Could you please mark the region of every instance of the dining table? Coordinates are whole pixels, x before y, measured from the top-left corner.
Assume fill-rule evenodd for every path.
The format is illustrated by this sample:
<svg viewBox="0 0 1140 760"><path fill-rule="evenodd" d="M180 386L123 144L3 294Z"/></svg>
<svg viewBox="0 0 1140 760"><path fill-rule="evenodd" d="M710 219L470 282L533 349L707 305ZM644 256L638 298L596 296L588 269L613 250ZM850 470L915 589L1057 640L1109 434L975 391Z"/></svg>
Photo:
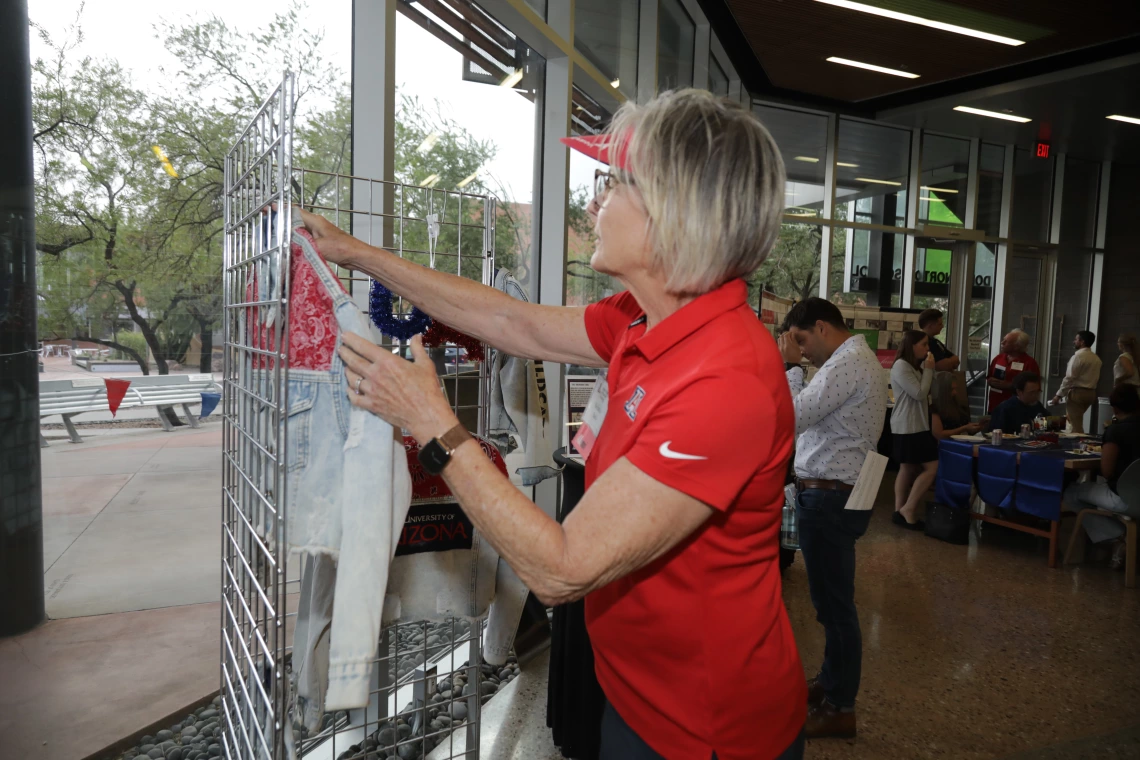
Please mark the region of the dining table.
<svg viewBox="0 0 1140 760"><path fill-rule="evenodd" d="M956 440L974 443L973 456L977 458L982 447L1016 452L1019 464L1021 455L1028 453L1037 456L1063 459L1065 469L1077 472L1079 481L1090 480L1100 469L1101 458L1098 454L1081 451L1081 441L1091 441L1099 443L1099 439L1091 436L1070 436L1060 435L1057 442L1041 447L1030 446L1028 441L1019 437L1003 438L1002 443L996 446L987 439L980 441L978 436L954 436ZM982 512L971 512L971 517L980 521L997 525L1049 539L1048 567L1053 568L1058 567L1058 553L1060 518L1051 521L1047 530L1029 524Z"/></svg>

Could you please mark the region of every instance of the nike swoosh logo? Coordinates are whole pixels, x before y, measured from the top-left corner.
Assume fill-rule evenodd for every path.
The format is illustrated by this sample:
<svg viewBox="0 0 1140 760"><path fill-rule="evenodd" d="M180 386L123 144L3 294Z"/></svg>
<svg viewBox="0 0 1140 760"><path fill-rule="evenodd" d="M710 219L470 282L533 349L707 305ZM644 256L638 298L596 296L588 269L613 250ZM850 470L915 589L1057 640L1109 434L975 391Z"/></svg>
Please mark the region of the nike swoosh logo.
<svg viewBox="0 0 1140 760"><path fill-rule="evenodd" d="M709 459L706 457L687 454L674 451L669 448L672 441L666 441L659 447L659 453L664 457L670 459L696 461Z"/></svg>

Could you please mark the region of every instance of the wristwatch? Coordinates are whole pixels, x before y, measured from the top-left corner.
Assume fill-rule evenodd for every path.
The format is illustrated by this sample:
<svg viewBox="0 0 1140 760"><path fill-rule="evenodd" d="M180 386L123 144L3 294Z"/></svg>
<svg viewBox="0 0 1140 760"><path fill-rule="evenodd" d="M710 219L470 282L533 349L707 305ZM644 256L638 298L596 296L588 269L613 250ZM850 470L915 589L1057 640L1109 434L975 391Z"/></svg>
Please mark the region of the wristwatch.
<svg viewBox="0 0 1140 760"><path fill-rule="evenodd" d="M462 424L458 424L440 437L436 437L420 448L418 455L418 460L425 470L432 475L439 475L450 461L455 450L471 437L467 430Z"/></svg>

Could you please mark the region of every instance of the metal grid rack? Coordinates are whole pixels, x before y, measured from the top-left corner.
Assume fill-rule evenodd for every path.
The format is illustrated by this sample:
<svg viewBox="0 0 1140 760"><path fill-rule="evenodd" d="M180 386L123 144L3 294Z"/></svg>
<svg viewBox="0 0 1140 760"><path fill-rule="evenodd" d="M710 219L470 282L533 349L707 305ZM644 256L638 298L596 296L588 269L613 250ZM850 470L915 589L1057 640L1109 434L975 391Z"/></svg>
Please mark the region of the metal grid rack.
<svg viewBox="0 0 1140 760"><path fill-rule="evenodd" d="M478 757L480 705L488 699L481 685L493 675L481 661L481 625L458 619L385 625L378 643L369 705L363 709L326 715L320 731L311 737L289 724L289 683L292 637L302 561L290 561L284 516L290 508L285 475L287 426L289 247L293 203L324 215L342 228L418 263L490 284L494 273L495 200L482 196L292 167L294 79L287 73L225 158L224 332L225 336L223 470L221 669L224 756L233 760L285 760L297 756L319 760ZM489 389L486 363L468 363L457 349L450 347L433 351L442 384L458 417L474 431L486 431ZM342 270L339 274L363 309L367 306L367 279ZM402 314L411 308L400 299L396 308Z"/></svg>

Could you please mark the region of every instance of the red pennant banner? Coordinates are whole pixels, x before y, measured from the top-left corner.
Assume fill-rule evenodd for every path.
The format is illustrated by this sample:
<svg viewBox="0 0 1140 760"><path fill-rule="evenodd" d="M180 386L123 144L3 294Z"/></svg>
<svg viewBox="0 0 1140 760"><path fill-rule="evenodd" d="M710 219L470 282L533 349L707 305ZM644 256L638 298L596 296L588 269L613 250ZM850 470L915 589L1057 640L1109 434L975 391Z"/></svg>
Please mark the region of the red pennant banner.
<svg viewBox="0 0 1140 760"><path fill-rule="evenodd" d="M109 409L114 417L131 383L128 380L105 378L105 383Z"/></svg>

